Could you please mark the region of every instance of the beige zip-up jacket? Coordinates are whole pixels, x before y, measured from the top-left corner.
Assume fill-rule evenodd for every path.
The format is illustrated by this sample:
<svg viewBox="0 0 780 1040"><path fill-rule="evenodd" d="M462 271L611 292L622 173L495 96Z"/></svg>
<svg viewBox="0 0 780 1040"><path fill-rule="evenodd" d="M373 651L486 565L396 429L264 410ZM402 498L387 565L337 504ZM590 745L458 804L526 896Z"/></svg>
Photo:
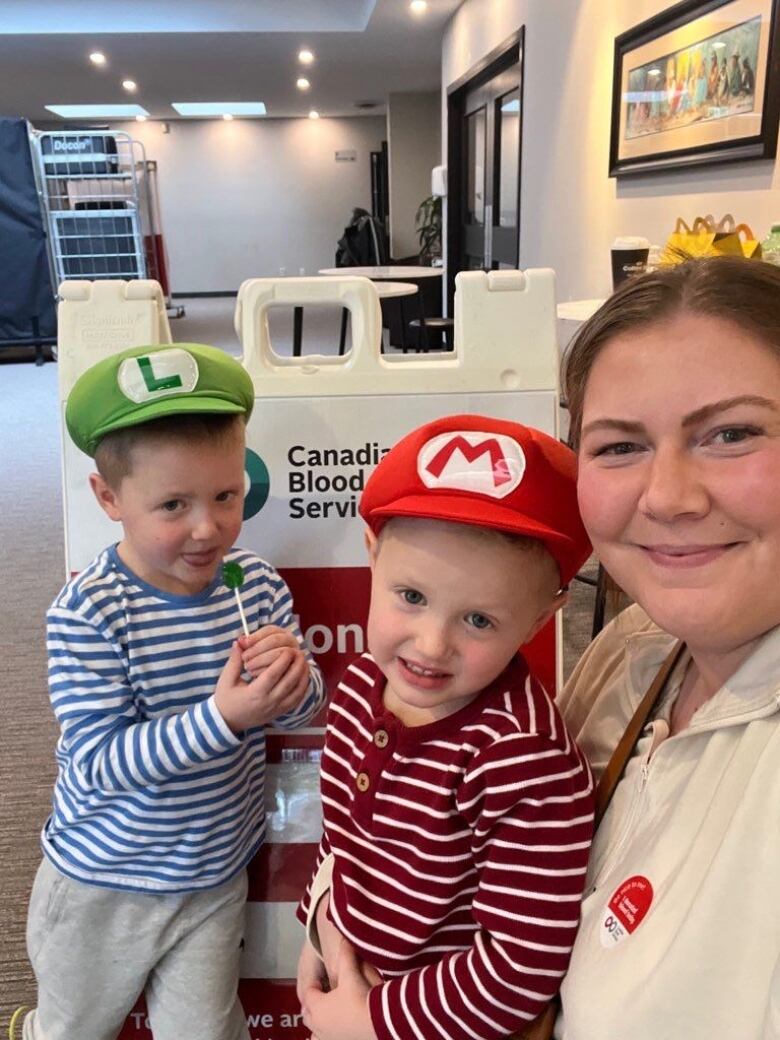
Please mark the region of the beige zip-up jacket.
<svg viewBox="0 0 780 1040"><path fill-rule="evenodd" d="M687 730L669 738L669 714L687 662L683 659L669 682L658 712L645 729L593 844L579 934L562 992L563 1009L554 1031L557 1040L778 1040L780 1036L780 628L767 634L752 655L722 689L696 712ZM674 640L655 626L638 607L631 607L607 627L585 654L558 701L565 720L599 776Z"/></svg>

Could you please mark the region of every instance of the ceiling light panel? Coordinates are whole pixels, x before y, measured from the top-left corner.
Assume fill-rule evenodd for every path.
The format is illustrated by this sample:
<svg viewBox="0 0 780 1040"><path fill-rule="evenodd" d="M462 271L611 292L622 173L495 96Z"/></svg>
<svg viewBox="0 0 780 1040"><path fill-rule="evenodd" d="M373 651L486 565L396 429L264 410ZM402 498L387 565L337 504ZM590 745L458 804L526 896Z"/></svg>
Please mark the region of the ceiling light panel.
<svg viewBox="0 0 780 1040"><path fill-rule="evenodd" d="M305 65L309 65L313 63L314 59L314 53L308 48L302 48L298 54L298 58L299 62Z"/></svg>
<svg viewBox="0 0 780 1040"><path fill-rule="evenodd" d="M98 66L102 66L106 64L107 60L105 55L102 52L97 51L90 53L89 60L94 64Z"/></svg>
<svg viewBox="0 0 780 1040"><path fill-rule="evenodd" d="M138 104L92 104L58 105L45 105L47 110L63 118L129 118L141 115L148 116L148 112Z"/></svg>
<svg viewBox="0 0 780 1040"><path fill-rule="evenodd" d="M310 89L310 81L305 77L299 77L296 82L296 86L297 86L299 90L306 91Z"/></svg>
<svg viewBox="0 0 780 1040"><path fill-rule="evenodd" d="M187 117L220 117L226 114L245 117L266 115L266 106L262 101L252 102L171 102L172 107L181 115Z"/></svg>

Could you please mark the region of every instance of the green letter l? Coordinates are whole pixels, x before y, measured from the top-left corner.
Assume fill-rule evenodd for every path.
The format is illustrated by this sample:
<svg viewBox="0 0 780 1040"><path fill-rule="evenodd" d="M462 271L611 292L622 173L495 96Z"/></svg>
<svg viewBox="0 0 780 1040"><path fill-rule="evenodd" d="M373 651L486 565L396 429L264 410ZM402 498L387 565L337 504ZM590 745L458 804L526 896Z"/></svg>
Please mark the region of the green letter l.
<svg viewBox="0 0 780 1040"><path fill-rule="evenodd" d="M182 381L181 377L175 374L158 379L155 377L150 359L144 356L137 359L147 389L151 392L156 390L169 389L182 386Z"/></svg>

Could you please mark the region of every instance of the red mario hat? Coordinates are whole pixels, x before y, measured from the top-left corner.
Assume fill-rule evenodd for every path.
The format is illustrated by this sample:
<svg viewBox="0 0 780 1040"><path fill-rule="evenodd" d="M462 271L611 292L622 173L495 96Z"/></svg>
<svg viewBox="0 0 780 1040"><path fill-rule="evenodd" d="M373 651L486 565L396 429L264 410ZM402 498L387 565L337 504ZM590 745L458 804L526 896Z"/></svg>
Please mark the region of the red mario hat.
<svg viewBox="0 0 780 1040"><path fill-rule="evenodd" d="M360 514L376 535L389 518L399 516L445 520L489 528L539 539L558 563L562 585L567 585L591 553L591 546L579 515L576 492L577 459L572 450L541 431L510 421L475 415L457 415L435 420L409 433L385 455L369 479L360 500Z"/></svg>

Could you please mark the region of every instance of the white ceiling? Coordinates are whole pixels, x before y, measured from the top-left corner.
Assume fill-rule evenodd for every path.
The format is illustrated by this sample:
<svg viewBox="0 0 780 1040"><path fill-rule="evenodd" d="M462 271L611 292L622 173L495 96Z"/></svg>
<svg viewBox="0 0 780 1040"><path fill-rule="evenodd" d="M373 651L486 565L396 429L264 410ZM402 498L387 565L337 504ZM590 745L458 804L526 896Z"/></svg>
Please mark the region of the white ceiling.
<svg viewBox="0 0 780 1040"><path fill-rule="evenodd" d="M314 107L323 115L357 115L356 102L371 100L383 104L390 92L437 90L440 84L441 42L444 26L463 0L431 0L424 16L410 14L408 0L119 0L0 0L0 116L24 116L35 124L56 120L44 105L138 102L155 118L170 120L179 118L169 104L173 101L265 101L268 117L301 116ZM314 50L316 62L305 71L296 58L303 44ZM104 51L109 62L101 69L87 60L92 50ZM312 82L311 90L303 95L294 84L302 73ZM131 96L120 85L123 78L136 80L139 91Z"/></svg>

